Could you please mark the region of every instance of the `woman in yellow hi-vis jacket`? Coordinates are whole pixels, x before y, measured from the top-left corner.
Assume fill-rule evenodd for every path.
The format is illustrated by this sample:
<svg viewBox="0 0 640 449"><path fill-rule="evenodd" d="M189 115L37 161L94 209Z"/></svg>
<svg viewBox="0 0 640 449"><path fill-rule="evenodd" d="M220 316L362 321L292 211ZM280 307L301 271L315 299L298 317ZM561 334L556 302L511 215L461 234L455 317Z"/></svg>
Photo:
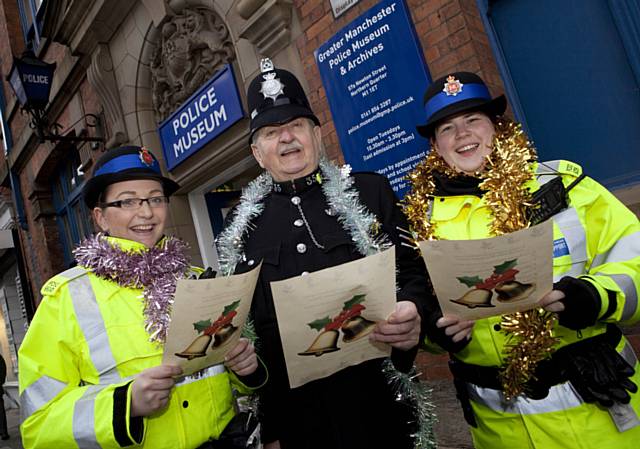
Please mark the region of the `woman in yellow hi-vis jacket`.
<svg viewBox="0 0 640 449"><path fill-rule="evenodd" d="M427 324L427 346L434 344L450 352L450 365L460 400L477 448L594 449L629 449L637 447L640 436L640 369L636 355L616 324L637 322L640 317L638 294L640 287L640 226L637 217L600 184L583 175L580 166L566 161L535 162L535 151L517 126L501 116L507 107L504 96L492 99L483 80L472 73L458 72L435 81L427 90L424 101L427 123L417 127L420 133L430 139L432 150L426 160L411 174L412 190L406 201L405 210L414 230L422 238L458 240L486 238L504 232L517 213L522 213L524 224L552 218L554 231L554 289L542 299L541 305L559 317L552 332L557 339L555 354L537 365L531 379L511 398L499 374L507 362L508 340L501 317L491 317L474 322L446 316ZM512 280L502 283L500 294L503 301L515 300L526 286ZM484 298L467 298L470 305L477 306Z"/></svg>
<svg viewBox="0 0 640 449"><path fill-rule="evenodd" d="M19 377L22 414L21 432L25 448L119 448L123 447L166 448L212 448L235 413L231 380L243 391L266 381L266 372L258 362L252 344L243 338L229 353L226 364L213 366L192 376L182 377L180 367L162 364L162 345L167 331L169 307L177 279L202 270L190 268L182 241L164 235L168 198L178 187L176 183L162 176L158 161L144 148L129 146L107 152L97 161L93 175L83 189L84 199L104 233L88 239L73 252L79 265L54 277L42 287L43 298L19 352Z"/></svg>

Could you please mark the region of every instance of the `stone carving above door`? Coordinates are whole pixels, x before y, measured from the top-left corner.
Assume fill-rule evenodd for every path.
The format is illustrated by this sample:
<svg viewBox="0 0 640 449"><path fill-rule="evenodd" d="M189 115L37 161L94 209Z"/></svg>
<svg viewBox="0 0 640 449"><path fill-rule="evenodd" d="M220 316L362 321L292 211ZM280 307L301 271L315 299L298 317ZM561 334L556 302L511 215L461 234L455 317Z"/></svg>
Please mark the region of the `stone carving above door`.
<svg viewBox="0 0 640 449"><path fill-rule="evenodd" d="M160 122L169 116L176 109L223 65L234 60L235 56L234 46L226 26L214 12L203 8L188 8L161 25L160 40L153 54L150 67L152 79L152 96L157 121Z"/></svg>

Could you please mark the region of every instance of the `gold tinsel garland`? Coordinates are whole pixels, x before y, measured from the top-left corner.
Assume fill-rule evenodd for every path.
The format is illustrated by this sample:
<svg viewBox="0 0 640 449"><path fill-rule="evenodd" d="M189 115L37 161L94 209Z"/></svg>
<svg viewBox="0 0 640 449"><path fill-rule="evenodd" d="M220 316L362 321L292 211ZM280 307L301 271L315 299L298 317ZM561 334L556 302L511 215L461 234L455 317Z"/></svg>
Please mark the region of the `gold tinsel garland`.
<svg viewBox="0 0 640 449"><path fill-rule="evenodd" d="M432 239L435 228L430 219L430 210L435 189L435 182L433 178L433 173L438 172L452 178L461 175L447 165L437 152L432 150L424 161L418 164L415 168L408 176L411 186L411 190L405 197L403 201L403 210L410 224L417 241L428 240Z"/></svg>
<svg viewBox="0 0 640 449"><path fill-rule="evenodd" d="M501 329L509 338L506 347L504 362L501 368L500 377L505 398L508 401L524 392L527 382L535 378L535 370L539 362L549 357L555 350L555 345L558 340L552 333L557 320L556 315L548 312L541 307L527 311L514 313L502 316Z"/></svg>
<svg viewBox="0 0 640 449"><path fill-rule="evenodd" d="M495 126L496 130L492 145L493 149L482 171L473 175L483 181L478 185L485 193L483 197L494 218L490 230L492 235L504 235L530 226L526 214L526 208L530 205L531 195L525 185L534 177L529 165L537 159L535 149L522 130L520 125L501 118ZM505 398L509 400L523 392L527 382L533 378L537 364L551 354L557 341L552 334L556 319L556 315L540 309L513 313L502 317L501 328L508 337L505 353L505 361L501 369L501 377ZM431 151L426 159L410 173L411 190L404 200L403 207L416 241L434 239L435 227L430 218L435 188L433 173L437 172L449 178L460 177L464 175L451 168L436 151Z"/></svg>

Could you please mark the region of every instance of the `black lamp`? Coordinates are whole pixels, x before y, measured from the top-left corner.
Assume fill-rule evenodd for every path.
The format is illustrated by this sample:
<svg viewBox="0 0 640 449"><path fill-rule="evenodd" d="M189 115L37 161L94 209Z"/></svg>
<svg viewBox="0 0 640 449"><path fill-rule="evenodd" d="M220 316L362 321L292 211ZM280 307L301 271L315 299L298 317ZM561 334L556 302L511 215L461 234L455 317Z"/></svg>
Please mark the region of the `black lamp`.
<svg viewBox="0 0 640 449"><path fill-rule="evenodd" d="M31 51L26 51L20 59L14 58L13 65L7 79L13 90L23 110L31 116L30 126L35 132L41 142L47 141L58 142L104 142L104 138L100 137L76 136L63 135L78 122L74 123L68 130L59 131L63 127L57 123L49 124L46 117L46 107L49 101L52 79L57 64L44 62L35 57ZM99 117L93 114L85 114L79 121L85 119L87 127L97 127L99 123Z"/></svg>

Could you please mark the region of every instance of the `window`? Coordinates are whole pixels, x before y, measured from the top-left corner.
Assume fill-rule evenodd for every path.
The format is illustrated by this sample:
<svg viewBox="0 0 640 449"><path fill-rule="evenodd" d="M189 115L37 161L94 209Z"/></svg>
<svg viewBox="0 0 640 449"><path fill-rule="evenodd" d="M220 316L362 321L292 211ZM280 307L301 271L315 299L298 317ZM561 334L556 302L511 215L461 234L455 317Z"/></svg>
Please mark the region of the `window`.
<svg viewBox="0 0 640 449"><path fill-rule="evenodd" d="M6 104L3 89L0 89L0 137L2 141L2 146L5 156L7 155L12 145L9 124L5 117L5 108Z"/></svg>
<svg viewBox="0 0 640 449"><path fill-rule="evenodd" d="M73 155L60 165L52 185L54 205L62 243L64 251L64 260L65 266L71 266L73 262L72 249L84 238L91 234L93 230L89 213L82 199L81 191L84 180L84 174L80 169L81 165L79 156L77 152L69 150Z"/></svg>
<svg viewBox="0 0 640 449"><path fill-rule="evenodd" d="M40 40L40 36L45 8L43 6L44 0L17 0L19 8L21 22L25 39L26 48L32 50L36 55Z"/></svg>

